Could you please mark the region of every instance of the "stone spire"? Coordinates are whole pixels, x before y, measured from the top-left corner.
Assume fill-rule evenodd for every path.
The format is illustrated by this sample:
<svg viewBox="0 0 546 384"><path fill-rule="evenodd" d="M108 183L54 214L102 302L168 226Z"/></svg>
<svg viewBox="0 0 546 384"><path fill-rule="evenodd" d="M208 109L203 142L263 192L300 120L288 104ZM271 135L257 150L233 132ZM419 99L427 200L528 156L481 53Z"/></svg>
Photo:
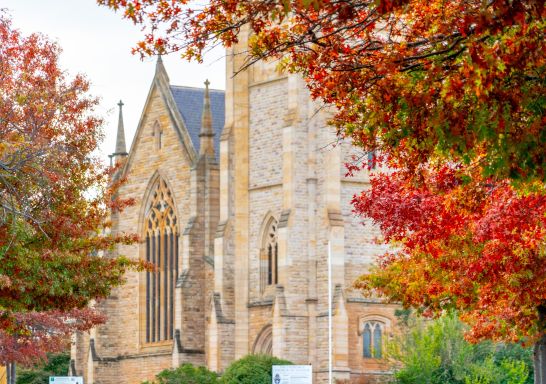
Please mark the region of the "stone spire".
<svg viewBox="0 0 546 384"><path fill-rule="evenodd" d="M124 157L128 155L126 149L126 145L124 129L123 116L122 112L123 102L120 100L118 104L119 108L119 112L118 125L116 143L115 152L110 155L111 160L117 161Z"/></svg>
<svg viewBox="0 0 546 384"><path fill-rule="evenodd" d="M157 57L155 72L156 79L157 78L161 78L168 86L169 82L169 78L166 71L162 58L162 54L158 54Z"/></svg>
<svg viewBox="0 0 546 384"><path fill-rule="evenodd" d="M209 87L210 82L207 79L204 84L205 84L205 89L203 109L201 131L199 135L200 139L200 148L199 155L210 155L214 156L214 137L215 135L212 126L212 115L210 102Z"/></svg>

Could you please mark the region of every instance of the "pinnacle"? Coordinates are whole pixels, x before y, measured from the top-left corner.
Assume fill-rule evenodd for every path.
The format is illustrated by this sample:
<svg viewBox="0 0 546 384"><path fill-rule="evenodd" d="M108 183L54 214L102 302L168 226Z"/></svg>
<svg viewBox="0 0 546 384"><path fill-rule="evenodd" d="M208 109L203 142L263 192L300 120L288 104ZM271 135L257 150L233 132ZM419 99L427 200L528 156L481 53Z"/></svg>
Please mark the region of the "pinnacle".
<svg viewBox="0 0 546 384"><path fill-rule="evenodd" d="M203 107L202 122L200 135L200 153L214 154L214 149L213 143L214 133L212 127L212 115L210 101L209 87L210 83L208 79L204 83L205 87L204 96Z"/></svg>
<svg viewBox="0 0 546 384"><path fill-rule="evenodd" d="M118 104L119 108L118 127L117 132L115 152L114 152L113 156L123 156L127 155L125 138L123 118L122 108L124 104L121 99Z"/></svg>

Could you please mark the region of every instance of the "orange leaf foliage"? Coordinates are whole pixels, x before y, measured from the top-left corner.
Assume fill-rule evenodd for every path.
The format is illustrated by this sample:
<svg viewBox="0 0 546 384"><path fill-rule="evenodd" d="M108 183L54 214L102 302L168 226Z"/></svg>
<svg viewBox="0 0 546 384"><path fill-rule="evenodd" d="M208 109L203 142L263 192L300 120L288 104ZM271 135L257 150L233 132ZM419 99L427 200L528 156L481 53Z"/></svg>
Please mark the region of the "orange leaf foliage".
<svg viewBox="0 0 546 384"><path fill-rule="evenodd" d="M58 65L59 47L40 35L23 36L11 26L11 22L6 15L0 14L0 322L0 363L10 361L29 363L32 359L43 356L46 350L59 348L70 332L76 329L88 329L102 318L92 311L84 309L90 300L107 297L112 287L122 284L124 272L129 268L143 268L143 264L123 258L116 259L98 257L97 252L107 252L117 244L134 242L137 238L133 234L109 235L105 226L112 208L121 209L131 202L113 199L118 183L110 183L110 173L94 155L102 137L101 120L92 113L98 101L88 95L89 84L81 75L69 80Z"/></svg>

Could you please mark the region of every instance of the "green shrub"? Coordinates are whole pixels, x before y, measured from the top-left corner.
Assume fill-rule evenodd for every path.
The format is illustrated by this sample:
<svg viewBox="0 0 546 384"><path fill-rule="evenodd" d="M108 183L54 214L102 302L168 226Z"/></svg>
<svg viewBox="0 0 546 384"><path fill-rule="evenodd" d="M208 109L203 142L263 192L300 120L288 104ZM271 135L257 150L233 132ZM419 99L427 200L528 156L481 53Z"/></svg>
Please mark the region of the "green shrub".
<svg viewBox="0 0 546 384"><path fill-rule="evenodd" d="M216 373L210 371L206 368L201 366L197 366L187 363L175 369L165 369L156 375L156 379L151 383L147 381L142 384L150 384L154 383L161 384L216 384L219 382Z"/></svg>
<svg viewBox="0 0 546 384"><path fill-rule="evenodd" d="M16 380L16 384L49 384L49 376L67 376L68 374L70 359L70 355L67 353L51 354L47 354L47 360L30 368L21 368L17 367Z"/></svg>
<svg viewBox="0 0 546 384"><path fill-rule="evenodd" d="M387 355L394 363L394 374L393 383L398 384L533 384L532 351L517 344L496 344L492 342L484 342L476 344L471 344L464 339L465 325L453 314L444 316L436 320L428 321L413 317L401 319L402 333L387 342Z"/></svg>
<svg viewBox="0 0 546 384"><path fill-rule="evenodd" d="M271 384L272 380L272 365L291 365L291 362L266 355L248 355L232 363L226 370L220 381L221 384Z"/></svg>

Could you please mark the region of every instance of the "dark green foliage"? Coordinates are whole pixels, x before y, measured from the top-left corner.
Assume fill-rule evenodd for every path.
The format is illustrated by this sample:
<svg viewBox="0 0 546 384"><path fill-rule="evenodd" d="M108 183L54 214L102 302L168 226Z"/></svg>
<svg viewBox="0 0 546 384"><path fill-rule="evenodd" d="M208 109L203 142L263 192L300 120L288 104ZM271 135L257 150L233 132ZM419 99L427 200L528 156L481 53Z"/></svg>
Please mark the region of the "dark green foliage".
<svg viewBox="0 0 546 384"><path fill-rule="evenodd" d="M271 384L272 380L272 365L291 365L291 362L266 355L248 355L232 363L226 370L220 381L221 384Z"/></svg>
<svg viewBox="0 0 546 384"><path fill-rule="evenodd" d="M163 384L215 384L219 382L216 373L210 371L206 368L201 366L197 366L187 363L175 369L166 369L156 375L156 380L152 383ZM152 384L146 381L142 384Z"/></svg>
<svg viewBox="0 0 546 384"><path fill-rule="evenodd" d="M34 367L27 369L22 368L17 370L16 379L16 384L49 384L49 376L67 376L70 362L70 355L66 351L65 353L55 354L47 354L47 361L36 365Z"/></svg>
<svg viewBox="0 0 546 384"><path fill-rule="evenodd" d="M413 317L405 318L406 322L403 326L402 334L388 342L387 349L389 357L395 361L395 374L392 382L396 384L533 384L533 374L532 351L517 344L497 344L490 342L471 344L464 340L465 325L454 315L447 315L435 320L427 321Z"/></svg>

